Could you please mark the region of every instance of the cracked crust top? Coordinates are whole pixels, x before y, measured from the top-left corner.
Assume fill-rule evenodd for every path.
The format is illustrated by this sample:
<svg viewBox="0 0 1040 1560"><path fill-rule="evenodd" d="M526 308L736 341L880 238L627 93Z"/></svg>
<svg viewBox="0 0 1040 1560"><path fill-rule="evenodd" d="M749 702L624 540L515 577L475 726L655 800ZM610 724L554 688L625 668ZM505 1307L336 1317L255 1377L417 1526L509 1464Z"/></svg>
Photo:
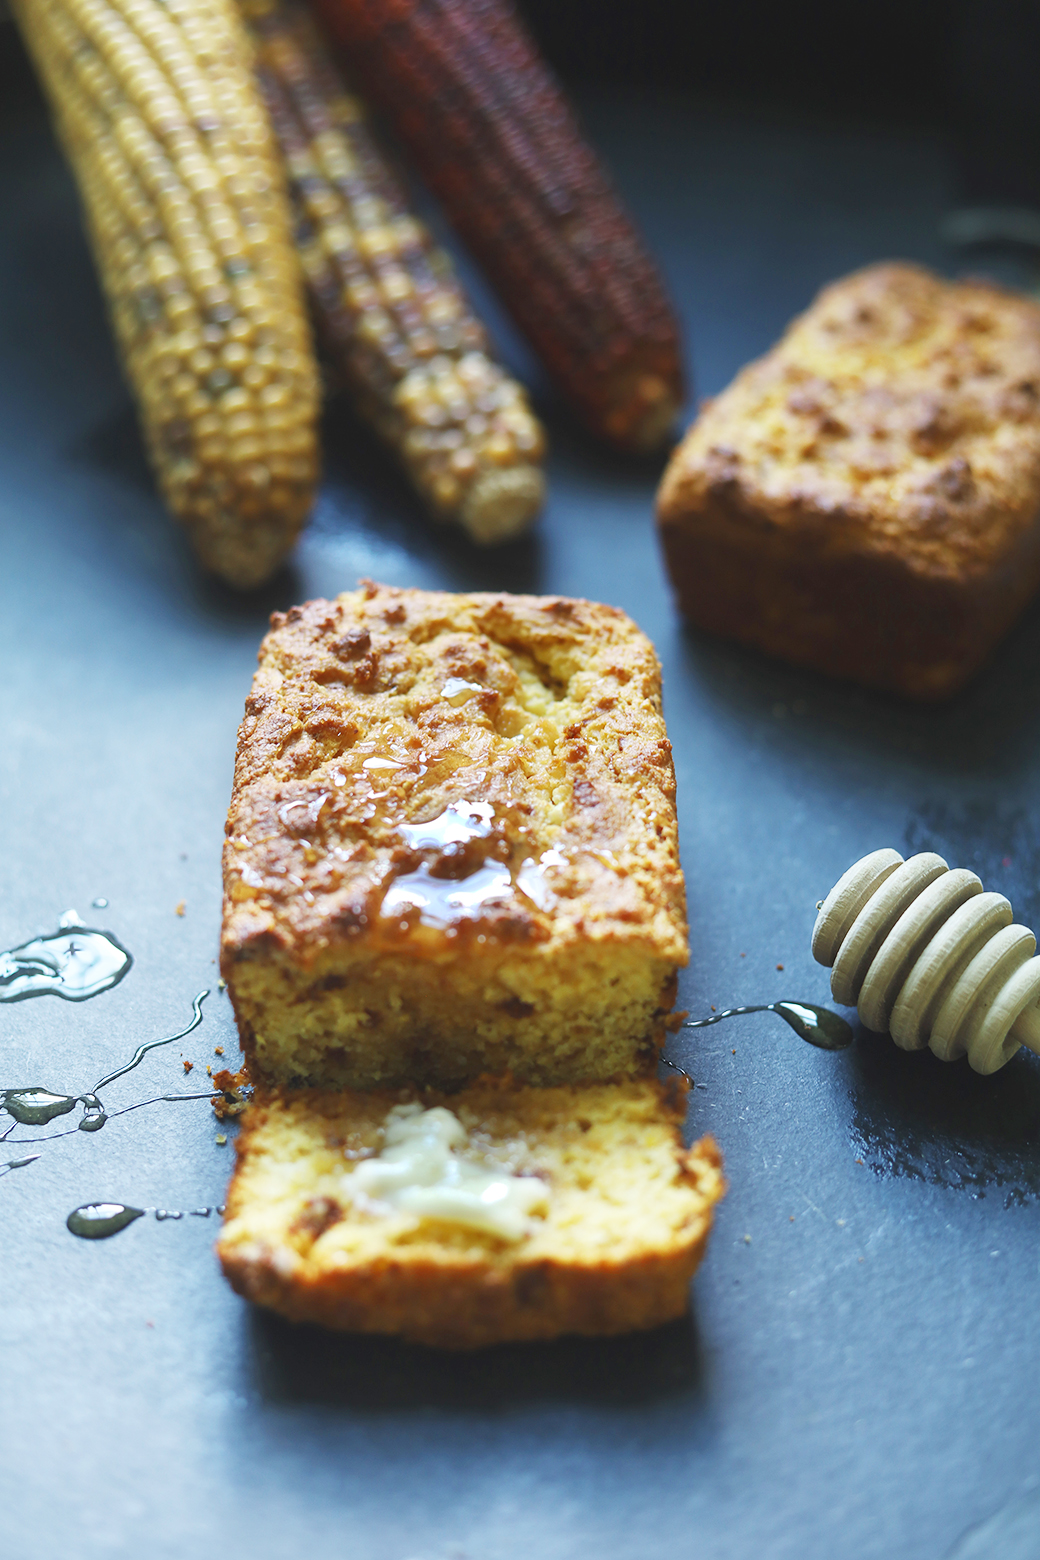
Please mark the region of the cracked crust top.
<svg viewBox="0 0 1040 1560"><path fill-rule="evenodd" d="M790 534L821 532L828 552L897 558L909 571L934 577L971 578L992 569L1036 521L1040 500L1040 307L1028 299L980 282L948 282L917 266L890 263L871 267L827 287L772 351L742 371L726 391L706 407L674 456L662 486L658 509L664 526L696 525L717 498L752 527Z"/></svg>
<svg viewBox="0 0 1040 1560"><path fill-rule="evenodd" d="M438 957L469 941L566 943L569 938L644 940L655 956L677 965L687 958L684 891L678 858L673 769L661 711L659 667L651 643L620 610L579 600L490 594L456 595L364 585L357 591L274 615L240 732L225 851L224 964L268 950L304 966L330 948L356 941ZM459 908L461 880L478 894Z"/></svg>

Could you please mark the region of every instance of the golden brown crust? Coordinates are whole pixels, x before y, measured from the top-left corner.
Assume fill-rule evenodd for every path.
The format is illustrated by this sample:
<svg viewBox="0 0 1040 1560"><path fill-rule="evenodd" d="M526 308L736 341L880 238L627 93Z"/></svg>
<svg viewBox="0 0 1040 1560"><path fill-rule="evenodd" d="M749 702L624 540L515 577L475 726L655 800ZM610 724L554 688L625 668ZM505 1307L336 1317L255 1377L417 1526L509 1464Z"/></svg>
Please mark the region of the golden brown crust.
<svg viewBox="0 0 1040 1560"><path fill-rule="evenodd" d="M827 288L770 353L749 367L704 411L672 458L659 494L659 520L668 565L682 611L701 626L820 670L925 699L949 695L976 669L1040 583L1040 308L1029 300L979 282L949 283L916 266L889 264L871 267Z"/></svg>
<svg viewBox="0 0 1040 1560"><path fill-rule="evenodd" d="M659 666L650 643L621 611L576 599L402 591L369 584L332 602L313 602L274 618L242 723L227 832L222 963L250 1060L260 1074L363 1086L415 1080L449 1084L492 1070L549 1082L630 1072L644 1065L674 998L675 971L687 958L684 889L678 854L673 768L661 710Z"/></svg>
<svg viewBox="0 0 1040 1560"><path fill-rule="evenodd" d="M341 1189L352 1162L378 1140L379 1125L400 1095L281 1091L252 1106L244 1125L218 1253L225 1273L236 1291L291 1318L346 1330L391 1333L439 1347L470 1348L508 1340L547 1338L566 1333L606 1334L656 1326L685 1312L689 1280L703 1255L716 1202L724 1190L718 1149L710 1137L683 1151L680 1130L686 1102L680 1090L650 1080L580 1089L518 1089L501 1080L482 1083L446 1101L492 1154L515 1155L519 1142L534 1171L548 1178L551 1208L542 1228L516 1247L494 1237L437 1223L414 1230L402 1217L381 1220L356 1212Z"/></svg>

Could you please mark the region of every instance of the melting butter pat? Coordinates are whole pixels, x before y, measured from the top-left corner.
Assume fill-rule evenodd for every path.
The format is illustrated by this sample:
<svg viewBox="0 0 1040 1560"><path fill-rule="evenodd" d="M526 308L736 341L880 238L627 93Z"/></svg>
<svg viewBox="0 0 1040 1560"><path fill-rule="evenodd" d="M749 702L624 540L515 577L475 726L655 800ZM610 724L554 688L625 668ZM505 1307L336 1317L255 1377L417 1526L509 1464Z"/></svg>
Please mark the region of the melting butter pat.
<svg viewBox="0 0 1040 1560"><path fill-rule="evenodd" d="M378 1157L360 1162L346 1181L346 1189L354 1200L362 1198L389 1205L423 1219L439 1220L485 1231L511 1243L520 1241L531 1232L531 1214L547 1207L546 1187L537 1177L521 1177L499 1169L491 1170L458 1152L470 1145L469 1135L456 1115L444 1107L424 1109L416 1103L392 1108L385 1123L385 1145Z"/></svg>

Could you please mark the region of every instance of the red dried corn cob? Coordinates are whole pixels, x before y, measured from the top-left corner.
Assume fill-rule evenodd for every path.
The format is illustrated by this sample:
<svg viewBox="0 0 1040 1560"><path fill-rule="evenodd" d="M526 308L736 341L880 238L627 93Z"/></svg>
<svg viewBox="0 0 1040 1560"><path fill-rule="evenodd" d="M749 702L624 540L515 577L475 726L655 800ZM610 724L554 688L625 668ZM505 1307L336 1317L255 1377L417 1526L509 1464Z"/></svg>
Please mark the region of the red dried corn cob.
<svg viewBox="0 0 1040 1560"><path fill-rule="evenodd" d="M369 130L362 102L345 88L307 11L297 0L237 0L256 47L256 76L285 160L296 223L296 242L308 280L312 307L330 353L351 388L361 412L399 456L419 492L438 518L456 520L479 542L501 541L520 532L541 508L545 486L539 463L545 439L520 387L490 358L488 338L451 273L450 262L407 208L405 194Z"/></svg>
<svg viewBox="0 0 1040 1560"><path fill-rule="evenodd" d="M560 389L592 430L622 447L643 450L659 445L669 431L683 394L679 331L657 270L620 205L599 162L584 141L568 104L507 0L316 0L334 35L388 115L451 219L539 353Z"/></svg>

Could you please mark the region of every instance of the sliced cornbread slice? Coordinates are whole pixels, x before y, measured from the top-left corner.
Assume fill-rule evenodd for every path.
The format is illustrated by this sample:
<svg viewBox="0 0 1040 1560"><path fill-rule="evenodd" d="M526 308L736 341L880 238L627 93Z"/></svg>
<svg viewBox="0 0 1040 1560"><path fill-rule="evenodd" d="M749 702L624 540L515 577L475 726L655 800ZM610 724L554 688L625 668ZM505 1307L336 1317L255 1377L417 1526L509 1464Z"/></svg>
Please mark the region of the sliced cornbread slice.
<svg viewBox="0 0 1040 1560"><path fill-rule="evenodd" d="M536 1088L482 1081L455 1095L282 1089L255 1102L244 1119L218 1252L225 1274L238 1292L291 1318L346 1330L395 1334L423 1343L460 1348L570 1333L606 1334L656 1326L685 1312L689 1281L706 1247L714 1205L724 1190L719 1153L709 1137L684 1152L680 1132L685 1106L685 1090L648 1079L580 1087ZM507 1238L467 1224L418 1215L380 1199L388 1194L371 1174L373 1156L386 1151L387 1128L407 1102L451 1111L466 1133L463 1155L493 1176L540 1179L526 1234Z"/></svg>
<svg viewBox="0 0 1040 1560"><path fill-rule="evenodd" d="M254 1077L362 1088L415 1083L454 1086L488 1072L551 1085L633 1075L645 1068L673 1000L676 969L687 961L684 887L678 857L673 768L661 710L659 668L651 643L621 611L579 600L389 589L367 584L358 591L275 615L242 722L225 852L222 966Z"/></svg>

